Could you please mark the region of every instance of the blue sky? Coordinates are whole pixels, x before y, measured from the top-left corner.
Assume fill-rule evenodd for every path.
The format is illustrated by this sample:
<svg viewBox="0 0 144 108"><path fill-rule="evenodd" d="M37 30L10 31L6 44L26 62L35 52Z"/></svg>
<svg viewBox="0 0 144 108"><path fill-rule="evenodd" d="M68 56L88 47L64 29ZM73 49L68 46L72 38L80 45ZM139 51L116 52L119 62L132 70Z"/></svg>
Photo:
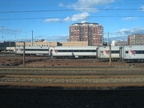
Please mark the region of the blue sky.
<svg viewBox="0 0 144 108"><path fill-rule="evenodd" d="M112 37L118 37L121 41L121 37L126 37L130 34L140 33L144 33L144 1L142 0L1 0L0 3L0 41L16 41L31 40L32 34L32 30L33 32L33 36L35 40L38 39L44 39L48 41L66 41L69 36L69 26L73 24L74 23L79 23L83 21L94 23L98 23L104 27L104 37L107 38L109 31L109 36Z"/></svg>

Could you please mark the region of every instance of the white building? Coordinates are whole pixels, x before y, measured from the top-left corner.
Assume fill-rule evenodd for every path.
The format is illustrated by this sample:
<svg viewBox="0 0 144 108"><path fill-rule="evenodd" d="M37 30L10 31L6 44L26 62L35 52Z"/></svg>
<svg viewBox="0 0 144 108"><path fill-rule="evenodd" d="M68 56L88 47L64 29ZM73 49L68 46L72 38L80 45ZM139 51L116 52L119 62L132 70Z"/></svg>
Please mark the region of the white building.
<svg viewBox="0 0 144 108"><path fill-rule="evenodd" d="M128 45L128 42L126 41L112 41L111 46L124 46Z"/></svg>

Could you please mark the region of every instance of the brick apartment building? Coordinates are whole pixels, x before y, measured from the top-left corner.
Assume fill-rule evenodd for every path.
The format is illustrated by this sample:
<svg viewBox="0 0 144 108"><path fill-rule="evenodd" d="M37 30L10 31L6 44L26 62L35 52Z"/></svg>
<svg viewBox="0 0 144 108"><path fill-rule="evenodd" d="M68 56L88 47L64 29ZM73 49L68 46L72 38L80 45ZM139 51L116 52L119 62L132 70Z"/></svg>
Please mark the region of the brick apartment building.
<svg viewBox="0 0 144 108"><path fill-rule="evenodd" d="M90 23L83 21L82 23L78 23L72 24L69 28L69 32L70 34L69 41L88 41L88 45L91 46L102 46L103 42L103 26L98 24L99 23Z"/></svg>
<svg viewBox="0 0 144 108"><path fill-rule="evenodd" d="M129 35L128 38L128 45L144 45L144 34L132 34L134 35Z"/></svg>

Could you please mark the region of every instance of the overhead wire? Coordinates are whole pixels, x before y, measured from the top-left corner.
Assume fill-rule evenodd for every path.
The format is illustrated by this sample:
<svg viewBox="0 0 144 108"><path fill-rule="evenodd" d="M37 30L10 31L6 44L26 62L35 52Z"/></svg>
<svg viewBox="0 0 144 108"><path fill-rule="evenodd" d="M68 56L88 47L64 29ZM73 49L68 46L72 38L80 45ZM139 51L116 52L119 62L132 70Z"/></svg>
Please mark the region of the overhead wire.
<svg viewBox="0 0 144 108"><path fill-rule="evenodd" d="M74 9L64 9L60 10L54 9L56 10L31 10L17 11L0 11L0 14L7 14L12 13L10 14L17 13L30 13L35 12L33 13L40 12L64 12L62 11L66 12L71 11L77 11ZM133 8L129 9L131 8L123 9L105 9L91 8L78 8L81 10L92 9L96 9L102 11L140 11L144 10L141 8L135 9L137 8ZM2 19L2 17L0 20L20 20L35 19L39 19L54 18L65 18L63 17L37 17L35 18L6 18ZM27 4L32 3L58 3L60 2L53 1L51 2L0 2L0 4L5 3L29 3ZM103 15L105 16L91 16L89 17L144 17L144 16L141 15L141 16L140 15L136 16L131 16L133 15L127 16L121 16L117 15L113 16L107 16ZM67 2L69 1L65 1L63 2ZM123 3L125 3L124 1ZM128 3L127 1L126 3ZM130 3L132 3L131 1Z"/></svg>
<svg viewBox="0 0 144 108"><path fill-rule="evenodd" d="M55 12L60 11L77 11L74 9L63 9L61 10L34 10L20 11L0 11L0 13L21 13L34 12L52 12L57 11ZM139 8L141 9L104 9L90 8L76 8L82 10L90 9L94 9L108 11L140 11L143 9Z"/></svg>
<svg viewBox="0 0 144 108"><path fill-rule="evenodd" d="M61 3L58 1L50 1L42 2L44 1L38 2L34 1L36 2L16 2L12 1L10 2L0 2L0 4L33 4L38 3L39 5L39 3L43 4L48 3ZM126 3L130 4L131 3L135 3L133 4L138 3L139 4L144 3L144 1L143 0L139 0L135 1L135 0L134 1L130 0L131 1L117 1L117 3ZM71 1L61 1L64 3L75 3L77 2ZM89 1L85 1L85 3L89 3ZM93 2L95 3L95 1L90 1Z"/></svg>
<svg viewBox="0 0 144 108"><path fill-rule="evenodd" d="M0 19L1 20L27 20L40 19L44 19L57 18L66 18L64 16L62 17L42 17L28 18L8 18ZM103 18L106 17L104 18L109 17L144 17L144 16L89 16L92 17Z"/></svg>

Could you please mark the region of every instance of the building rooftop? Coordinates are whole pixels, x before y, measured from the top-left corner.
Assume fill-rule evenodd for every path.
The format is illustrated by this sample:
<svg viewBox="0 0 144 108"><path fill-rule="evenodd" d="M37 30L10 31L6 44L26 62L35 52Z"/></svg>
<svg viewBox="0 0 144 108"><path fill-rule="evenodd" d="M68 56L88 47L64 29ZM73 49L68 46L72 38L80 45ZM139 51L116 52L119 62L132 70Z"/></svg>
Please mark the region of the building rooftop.
<svg viewBox="0 0 144 108"><path fill-rule="evenodd" d="M97 23L92 23L83 21L82 23L75 23L71 25L81 25L86 24L87 25L91 24L96 25L100 25Z"/></svg>

